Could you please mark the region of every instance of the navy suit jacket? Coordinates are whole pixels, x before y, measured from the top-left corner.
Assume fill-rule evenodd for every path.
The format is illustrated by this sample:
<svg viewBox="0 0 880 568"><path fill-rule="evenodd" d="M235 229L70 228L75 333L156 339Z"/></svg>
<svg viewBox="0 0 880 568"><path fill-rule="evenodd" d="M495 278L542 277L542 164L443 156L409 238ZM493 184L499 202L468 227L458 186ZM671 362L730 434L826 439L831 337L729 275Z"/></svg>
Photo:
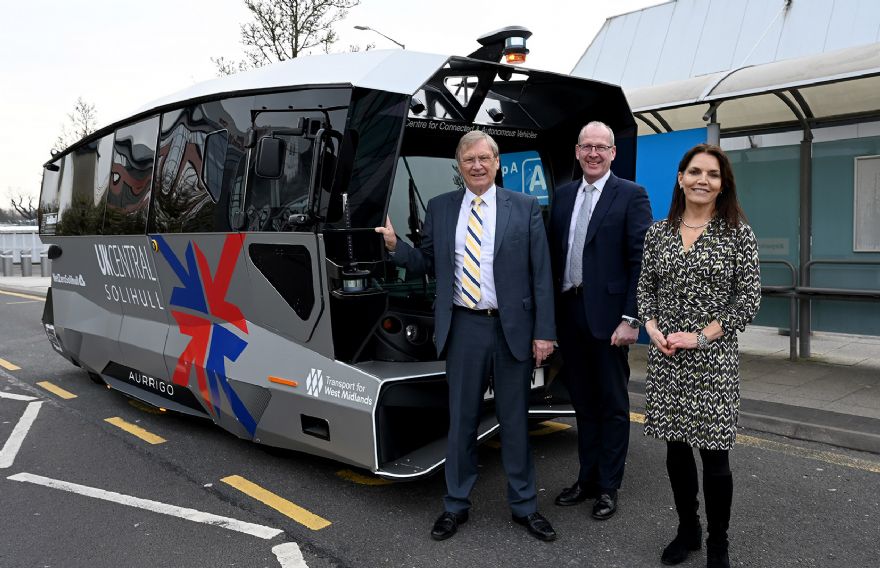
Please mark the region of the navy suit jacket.
<svg viewBox="0 0 880 568"><path fill-rule="evenodd" d="M511 352L516 359L523 361L532 356L532 339L555 340L554 301L549 252L545 228L537 198L497 187L495 240L493 269L499 313L505 338ZM399 240L394 257L395 263L416 274L430 274L436 278L435 323L435 340L438 354L442 356L447 340L452 317L455 271L455 233L465 189L461 189L437 196L429 201L424 224L422 244L417 249Z"/></svg>
<svg viewBox="0 0 880 568"><path fill-rule="evenodd" d="M606 183L590 219L583 252L583 300L588 325L593 336L599 339L609 339L620 322L623 315L637 317L636 289L641 267L644 238L647 230L653 221L651 208L647 193L643 187L630 181L619 178L612 173ZM581 184L581 178L560 187L555 191L551 212L550 229L550 243L555 291L561 292L568 251L569 228L577 191Z"/></svg>

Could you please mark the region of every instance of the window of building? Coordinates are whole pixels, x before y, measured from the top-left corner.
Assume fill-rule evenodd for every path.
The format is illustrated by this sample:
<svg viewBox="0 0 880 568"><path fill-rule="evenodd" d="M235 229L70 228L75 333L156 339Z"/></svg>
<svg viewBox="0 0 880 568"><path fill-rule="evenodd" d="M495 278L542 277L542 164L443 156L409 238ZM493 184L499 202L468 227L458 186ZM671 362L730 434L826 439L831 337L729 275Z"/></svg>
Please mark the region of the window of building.
<svg viewBox="0 0 880 568"><path fill-rule="evenodd" d="M853 248L855 252L880 252L880 156L855 157L854 232L854 243Z"/></svg>

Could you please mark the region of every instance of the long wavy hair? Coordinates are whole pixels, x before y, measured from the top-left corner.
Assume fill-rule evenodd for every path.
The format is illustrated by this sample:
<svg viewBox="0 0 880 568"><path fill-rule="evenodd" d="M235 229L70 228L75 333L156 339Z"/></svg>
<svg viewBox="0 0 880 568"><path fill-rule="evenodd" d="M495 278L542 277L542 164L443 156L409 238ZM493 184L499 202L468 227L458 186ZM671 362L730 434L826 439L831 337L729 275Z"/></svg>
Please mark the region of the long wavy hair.
<svg viewBox="0 0 880 568"><path fill-rule="evenodd" d="M695 146L685 153L678 166L678 173L684 173L692 160L697 154L705 153L713 156L719 161L721 178L721 191L715 202L715 217L724 221L729 229L737 229L741 223L746 223L747 219L741 207L737 196L735 179L730 161L725 152L717 145L703 143ZM684 192L680 186L676 176L667 222L671 231L677 230L678 224L684 212L686 203Z"/></svg>

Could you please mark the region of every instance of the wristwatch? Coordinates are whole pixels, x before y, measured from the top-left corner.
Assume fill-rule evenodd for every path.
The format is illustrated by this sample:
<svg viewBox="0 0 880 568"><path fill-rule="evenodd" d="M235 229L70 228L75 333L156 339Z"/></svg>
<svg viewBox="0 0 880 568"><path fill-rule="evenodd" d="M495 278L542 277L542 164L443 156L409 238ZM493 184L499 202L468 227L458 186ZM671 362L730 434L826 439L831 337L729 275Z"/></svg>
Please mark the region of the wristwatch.
<svg viewBox="0 0 880 568"><path fill-rule="evenodd" d="M624 315L622 316L622 320L633 329L638 329L642 325L640 321L636 318Z"/></svg>
<svg viewBox="0 0 880 568"><path fill-rule="evenodd" d="M697 334L697 348L701 350L709 349L709 340L702 330Z"/></svg>

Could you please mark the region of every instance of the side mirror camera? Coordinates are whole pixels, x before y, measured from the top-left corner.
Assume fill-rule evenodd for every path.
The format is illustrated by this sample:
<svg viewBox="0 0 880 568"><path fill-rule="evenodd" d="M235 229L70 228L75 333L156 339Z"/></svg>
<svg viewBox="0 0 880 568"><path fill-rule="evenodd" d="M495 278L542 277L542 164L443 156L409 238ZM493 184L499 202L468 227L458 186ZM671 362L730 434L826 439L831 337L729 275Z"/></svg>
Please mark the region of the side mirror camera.
<svg viewBox="0 0 880 568"><path fill-rule="evenodd" d="M255 164L255 174L261 177L271 179L276 179L280 178L283 170L284 157L286 150L284 141L278 138L268 137L264 137L259 140Z"/></svg>

